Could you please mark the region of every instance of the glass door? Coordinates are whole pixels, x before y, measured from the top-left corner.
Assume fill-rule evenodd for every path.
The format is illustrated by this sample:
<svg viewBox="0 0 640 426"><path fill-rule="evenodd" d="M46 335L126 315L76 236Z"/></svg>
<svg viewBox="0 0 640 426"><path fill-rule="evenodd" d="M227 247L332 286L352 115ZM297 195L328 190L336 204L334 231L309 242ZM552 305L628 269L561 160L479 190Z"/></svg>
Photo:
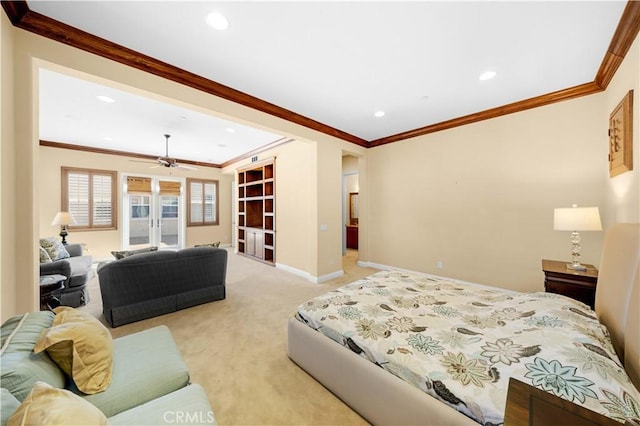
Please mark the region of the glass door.
<svg viewBox="0 0 640 426"><path fill-rule="evenodd" d="M181 248L184 244L184 230L185 226L183 210L184 206L182 193L183 181L173 180L157 177L138 177L128 176L124 178L126 183L123 200L125 223L123 227L125 249L136 249L157 246L161 249L166 248Z"/></svg>

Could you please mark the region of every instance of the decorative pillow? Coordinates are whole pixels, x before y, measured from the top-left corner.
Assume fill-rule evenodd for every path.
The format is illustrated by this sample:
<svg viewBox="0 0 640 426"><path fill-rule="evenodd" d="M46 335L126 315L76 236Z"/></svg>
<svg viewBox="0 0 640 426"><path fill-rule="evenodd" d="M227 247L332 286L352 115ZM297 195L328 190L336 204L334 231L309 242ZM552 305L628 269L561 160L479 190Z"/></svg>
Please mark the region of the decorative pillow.
<svg viewBox="0 0 640 426"><path fill-rule="evenodd" d="M52 263L52 260L49 254L43 247L39 247L40 258L40 262L41 264L48 263Z"/></svg>
<svg viewBox="0 0 640 426"><path fill-rule="evenodd" d="M220 243L221 242L213 242L215 243L201 244L197 244L193 246L195 247L219 247Z"/></svg>
<svg viewBox="0 0 640 426"><path fill-rule="evenodd" d="M108 425L107 418L96 406L67 390L54 388L43 382L37 382L31 391L7 422L7 426L30 425Z"/></svg>
<svg viewBox="0 0 640 426"><path fill-rule="evenodd" d="M62 306L53 310L56 314L51 328L43 330L39 339L34 348L34 353L39 353L46 349L47 353L62 370L72 378L79 390L87 394L93 394L106 390L111 382L113 363L113 346L111 334L97 319L86 313L66 306Z"/></svg>
<svg viewBox="0 0 640 426"><path fill-rule="evenodd" d="M111 251L111 253L117 260L121 259L137 254L156 251L158 250L158 246L151 246L151 247L134 250L115 251Z"/></svg>
<svg viewBox="0 0 640 426"><path fill-rule="evenodd" d="M40 239L40 245L49 255L52 261L54 261L70 257L70 255L67 251L63 244L57 238L53 237L46 238Z"/></svg>

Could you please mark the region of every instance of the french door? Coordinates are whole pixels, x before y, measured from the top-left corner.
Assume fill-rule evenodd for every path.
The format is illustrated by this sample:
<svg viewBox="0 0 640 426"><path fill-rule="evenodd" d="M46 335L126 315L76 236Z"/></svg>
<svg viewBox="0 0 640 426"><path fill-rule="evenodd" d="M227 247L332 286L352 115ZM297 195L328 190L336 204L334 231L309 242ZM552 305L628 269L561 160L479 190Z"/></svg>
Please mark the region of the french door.
<svg viewBox="0 0 640 426"><path fill-rule="evenodd" d="M164 177L149 177L127 176L123 202L123 216L126 220L123 229L124 235L123 241L126 249L135 249L156 246L160 248L182 248L184 244L184 231L185 227L183 193L182 188L185 183L181 180L171 180Z"/></svg>

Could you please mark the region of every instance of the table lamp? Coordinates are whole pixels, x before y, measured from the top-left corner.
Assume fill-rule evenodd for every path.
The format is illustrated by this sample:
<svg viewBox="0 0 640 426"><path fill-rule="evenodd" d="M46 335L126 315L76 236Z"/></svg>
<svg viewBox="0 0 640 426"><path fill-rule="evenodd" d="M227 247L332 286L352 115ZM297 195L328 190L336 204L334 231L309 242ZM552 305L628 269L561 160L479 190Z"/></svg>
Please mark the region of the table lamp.
<svg viewBox="0 0 640 426"><path fill-rule="evenodd" d="M69 212L62 211L57 213L52 222L51 225L60 225L61 229L60 235L62 239L62 244L67 244L66 237L68 233L67 229L68 225L73 225L77 223L73 217Z"/></svg>
<svg viewBox="0 0 640 426"><path fill-rule="evenodd" d="M572 264L567 264L567 268L578 271L585 271L587 268L580 263L580 254L581 248L579 231L601 231L602 229L598 207L578 207L574 204L572 208L554 208L554 230L563 231L571 231L572 255Z"/></svg>

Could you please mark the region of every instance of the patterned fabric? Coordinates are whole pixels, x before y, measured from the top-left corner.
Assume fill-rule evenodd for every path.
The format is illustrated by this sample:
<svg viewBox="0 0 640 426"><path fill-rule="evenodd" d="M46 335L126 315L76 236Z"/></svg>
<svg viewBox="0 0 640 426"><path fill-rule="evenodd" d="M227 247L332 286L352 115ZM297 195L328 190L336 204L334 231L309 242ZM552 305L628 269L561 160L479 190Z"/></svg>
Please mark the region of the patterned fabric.
<svg viewBox="0 0 640 426"><path fill-rule="evenodd" d="M157 251L159 247L155 246L149 246L151 247L134 250L115 251L111 251L111 253L117 260L121 259L137 254L150 252Z"/></svg>
<svg viewBox="0 0 640 426"><path fill-rule="evenodd" d="M53 237L46 238L40 239L40 245L49 255L52 261L64 259L70 257L70 255L67 251L62 243L57 238Z"/></svg>
<svg viewBox="0 0 640 426"><path fill-rule="evenodd" d="M220 242L213 242L215 243L199 244L194 245L194 247L211 247L218 248L220 244Z"/></svg>
<svg viewBox="0 0 640 426"><path fill-rule="evenodd" d="M42 247L39 247L40 261L41 264L48 263L52 263L52 260L50 256L46 250Z"/></svg>
<svg viewBox="0 0 640 426"><path fill-rule="evenodd" d="M599 323L594 312L586 305L563 296L549 293L516 293L423 274L413 274L396 271L383 271L313 299L299 307L296 314L298 319L356 353L482 424L503 424L508 380L512 377L622 422L627 418L640 418L640 395L631 382L613 349L607 329Z"/></svg>

